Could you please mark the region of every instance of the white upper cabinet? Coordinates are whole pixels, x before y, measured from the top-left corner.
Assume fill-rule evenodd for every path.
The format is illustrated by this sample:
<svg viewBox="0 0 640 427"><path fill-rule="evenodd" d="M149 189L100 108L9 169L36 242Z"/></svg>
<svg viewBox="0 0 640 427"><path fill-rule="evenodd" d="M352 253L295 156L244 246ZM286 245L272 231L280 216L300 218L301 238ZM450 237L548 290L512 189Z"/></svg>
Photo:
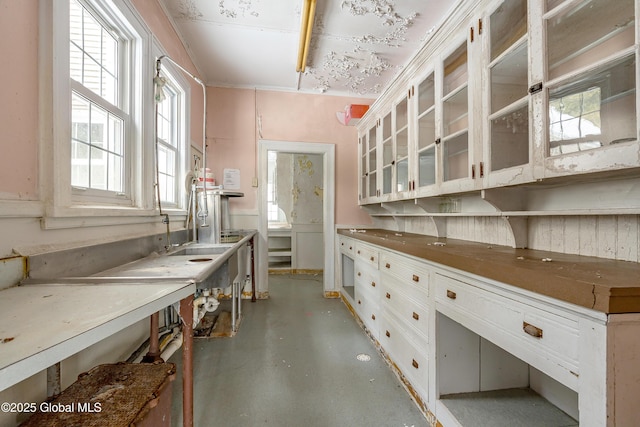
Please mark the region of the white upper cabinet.
<svg viewBox="0 0 640 427"><path fill-rule="evenodd" d="M547 64L545 81L547 113L543 124L547 141L545 156L545 177L609 171L639 166L638 130L637 121L637 45L636 40L637 24L634 0L615 0L565 1L545 0L546 7L537 23L544 29L546 57L540 60Z"/></svg>
<svg viewBox="0 0 640 427"><path fill-rule="evenodd" d="M529 80L529 54L527 0L509 0L501 3L484 17L485 34L483 40L483 58L486 64L485 71L486 83L484 87L485 105L483 140L488 142L484 146L484 160L481 166L485 188L527 182L533 179L531 144Z"/></svg>
<svg viewBox="0 0 640 427"><path fill-rule="evenodd" d="M367 204L471 193L577 175L592 174L594 178L619 177L627 170L632 175L640 168L640 147L638 143L638 40L637 0L484 0L479 2L461 2L449 18L425 44L395 81L373 105L359 126L361 144L367 143L367 154L361 150L361 204ZM420 203L423 207L438 204Z"/></svg>

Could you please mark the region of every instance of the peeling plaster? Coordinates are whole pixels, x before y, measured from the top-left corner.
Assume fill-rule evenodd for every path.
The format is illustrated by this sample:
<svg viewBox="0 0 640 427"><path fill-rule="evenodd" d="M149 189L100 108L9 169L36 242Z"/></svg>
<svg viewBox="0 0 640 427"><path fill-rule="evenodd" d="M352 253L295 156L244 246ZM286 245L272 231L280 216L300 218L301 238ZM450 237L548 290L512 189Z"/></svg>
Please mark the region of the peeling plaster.
<svg viewBox="0 0 640 427"><path fill-rule="evenodd" d="M259 17L259 13L252 9L252 4L254 0L237 0L233 1L223 0L219 0L219 10L221 15L226 17L234 19L238 17L238 11L242 17L249 15L255 17ZM237 3L230 7L226 7L224 3Z"/></svg>
<svg viewBox="0 0 640 427"><path fill-rule="evenodd" d="M318 198L323 199L323 189L321 187L317 186L315 186L314 191L314 193Z"/></svg>
<svg viewBox="0 0 640 427"><path fill-rule="evenodd" d="M196 6L194 0L182 0L179 4L177 14L180 18L186 19L192 21L198 20L203 17L203 15Z"/></svg>

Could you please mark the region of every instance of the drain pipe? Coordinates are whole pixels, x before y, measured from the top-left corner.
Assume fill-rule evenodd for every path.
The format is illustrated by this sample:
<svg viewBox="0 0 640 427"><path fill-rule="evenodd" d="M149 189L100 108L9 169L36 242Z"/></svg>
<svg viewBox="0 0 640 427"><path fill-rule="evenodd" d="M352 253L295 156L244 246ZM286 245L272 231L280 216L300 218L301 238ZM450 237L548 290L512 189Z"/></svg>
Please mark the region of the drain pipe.
<svg viewBox="0 0 640 427"><path fill-rule="evenodd" d="M193 328L195 329L200 321L204 316L208 312L212 312L216 310L220 303L215 296L211 295L211 291L209 289L205 289L200 297L194 299L193 306Z"/></svg>
<svg viewBox="0 0 640 427"><path fill-rule="evenodd" d="M158 58L156 62L158 71L160 69L162 60L167 60L199 84L201 85L203 92L203 127L202 131L203 139L202 143L203 161L202 167L203 173L206 169L207 165L206 136L207 101L206 91L206 87L203 81L199 78L191 73L168 56L167 55L163 55ZM208 227L207 220L209 214L208 209L208 204L206 198L206 192L207 188L206 175L203 178L203 195L204 193L203 209L202 213L198 215L202 219L201 227Z"/></svg>

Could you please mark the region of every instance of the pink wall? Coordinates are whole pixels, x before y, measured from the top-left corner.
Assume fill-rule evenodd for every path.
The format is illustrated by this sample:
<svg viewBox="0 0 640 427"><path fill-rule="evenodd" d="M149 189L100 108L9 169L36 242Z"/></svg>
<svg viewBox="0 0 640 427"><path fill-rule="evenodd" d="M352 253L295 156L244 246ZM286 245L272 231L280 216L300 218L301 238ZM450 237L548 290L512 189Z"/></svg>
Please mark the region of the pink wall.
<svg viewBox="0 0 640 427"><path fill-rule="evenodd" d="M5 193L2 198L30 200L38 199L38 24L38 1L0 1L0 49L3 59L3 65L0 69L0 81L3 87L0 97L0 152L4 153L0 165L0 193Z"/></svg>
<svg viewBox="0 0 640 427"><path fill-rule="evenodd" d="M145 0L131 0L134 5L153 33L155 37L166 51L169 57L186 69L192 74L201 78L196 68L183 45L181 41L157 0L153 1ZM185 76L185 80L187 80L191 87L191 117L190 122L191 140L196 142L198 146L202 145L203 88L190 77Z"/></svg>
<svg viewBox="0 0 640 427"><path fill-rule="evenodd" d="M241 169L241 190L246 196L240 199L232 199L232 209L257 210L257 189L251 186L251 179L258 176L257 167L258 141L263 140L324 143L336 144L336 224L371 224L371 218L357 206L357 162L358 148L356 127L339 124L335 112L342 111L347 104L370 104L372 100L334 96L258 90L218 88L211 87L208 91L208 123L207 128L208 164L215 174L217 180L221 180L224 168Z"/></svg>

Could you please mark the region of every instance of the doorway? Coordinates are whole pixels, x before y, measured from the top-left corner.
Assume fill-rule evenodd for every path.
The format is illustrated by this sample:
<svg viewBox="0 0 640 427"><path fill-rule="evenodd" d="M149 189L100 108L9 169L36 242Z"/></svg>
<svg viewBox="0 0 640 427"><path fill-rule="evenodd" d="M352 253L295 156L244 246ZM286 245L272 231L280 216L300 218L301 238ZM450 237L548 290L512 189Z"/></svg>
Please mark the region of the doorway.
<svg viewBox="0 0 640 427"><path fill-rule="evenodd" d="M333 296L335 292L334 267L334 226L335 146L331 144L296 142L268 141L259 141L259 150L260 181L259 190L259 225L260 241L258 249L258 269L257 274L258 290L261 296L268 296L269 250L269 232L277 241L271 249L281 249L279 254L272 250L272 261L287 262L287 257L290 253L291 270L314 270L320 267L323 271L323 288L325 296ZM275 194L273 173L274 159L280 159L280 180L285 189ZM294 207L295 198L303 192L312 192L311 202ZM295 184L295 175L313 175L311 179L300 180ZM287 180L291 183L288 189Z"/></svg>

